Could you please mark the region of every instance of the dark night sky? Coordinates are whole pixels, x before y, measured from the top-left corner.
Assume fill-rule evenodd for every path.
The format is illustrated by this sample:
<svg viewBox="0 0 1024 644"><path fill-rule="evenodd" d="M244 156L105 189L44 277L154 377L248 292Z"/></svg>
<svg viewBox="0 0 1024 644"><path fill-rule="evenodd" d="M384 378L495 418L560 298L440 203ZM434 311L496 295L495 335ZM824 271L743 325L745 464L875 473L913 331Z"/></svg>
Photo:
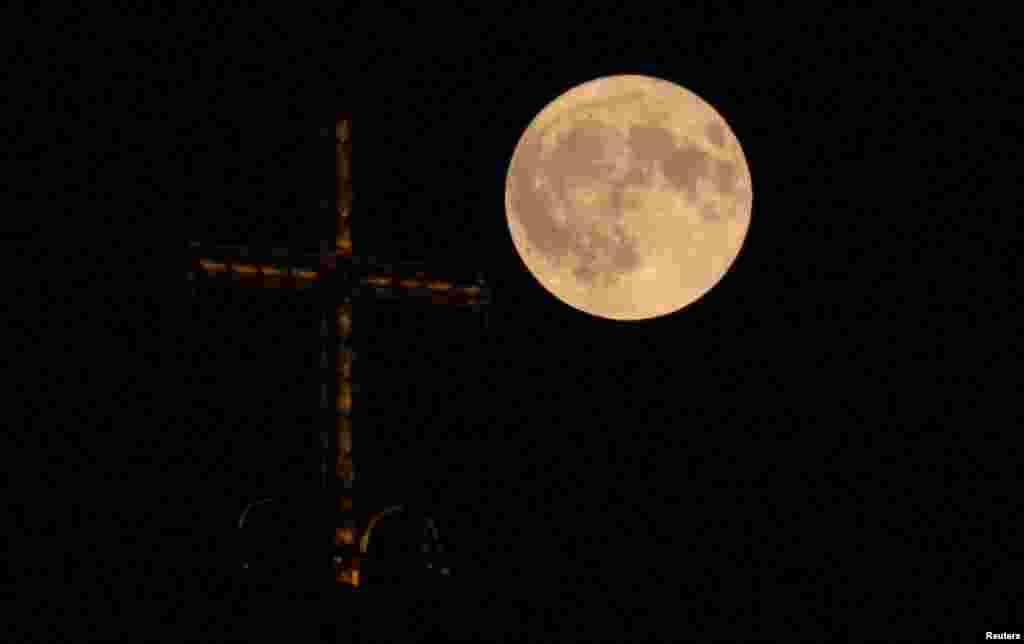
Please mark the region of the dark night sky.
<svg viewBox="0 0 1024 644"><path fill-rule="evenodd" d="M383 428L365 469L404 463L395 489L427 490L447 513L475 584L472 613L499 631L657 632L664 636L817 637L831 629L854 636L896 636L882 625L946 633L961 626L980 631L1006 621L1009 598L998 590L1020 572L1005 521L1010 470L989 460L1006 451L1011 426L996 413L1004 393L990 375L1008 325L989 286L1006 261L1001 239L981 206L995 190L985 171L945 174L967 142L944 129L949 106L985 110L984 97L968 84L980 59L953 56L935 31L895 17L794 15L630 14L594 21L549 15L506 23L453 15L414 25L395 15L358 14L328 56L280 55L254 48L247 28L231 27L214 48L237 53L189 72L198 92L189 140L204 143L182 195L192 202L189 238L314 246L334 230L318 200L332 198L333 140L316 137L347 101L355 108L355 243L360 254L422 259L484 271L496 291L488 334L480 339L448 314L368 317L388 332L363 383ZM596 319L555 301L526 271L509 238L502 201L508 159L523 129L542 106L574 84L613 73L644 73L675 81L705 98L727 118L745 149L754 183L754 213L742 254L722 283L694 305L663 319L628 323ZM316 401L312 308L299 297L233 294L224 313L204 307L188 340L208 350L196 363L221 373L201 395L203 420L219 405L252 426L314 425L300 410ZM226 469L208 456L238 438L210 432L190 448L224 494L196 501L211 522L248 490L233 464ZM265 453L302 464L299 439L283 434L265 437ZM233 331L244 316L255 320L249 332ZM436 451L436 471L416 466ZM986 136L999 124L979 123L975 135ZM935 76L940 67L959 80L953 84Z"/></svg>

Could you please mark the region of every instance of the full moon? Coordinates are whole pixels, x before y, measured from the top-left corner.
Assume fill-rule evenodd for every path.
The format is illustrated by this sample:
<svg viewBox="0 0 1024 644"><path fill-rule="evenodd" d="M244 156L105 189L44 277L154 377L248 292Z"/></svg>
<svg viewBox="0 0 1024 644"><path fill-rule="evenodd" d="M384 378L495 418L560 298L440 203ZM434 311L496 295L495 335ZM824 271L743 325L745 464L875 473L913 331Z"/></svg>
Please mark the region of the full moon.
<svg viewBox="0 0 1024 644"><path fill-rule="evenodd" d="M723 117L699 96L671 82L647 76L623 75L596 79L570 89L543 108L524 131L513 153L506 180L506 214L512 240L525 265L547 291L566 304L596 317L619 320L642 320L670 314L693 303L718 284L738 256L749 226L752 206L752 182L741 146Z"/></svg>

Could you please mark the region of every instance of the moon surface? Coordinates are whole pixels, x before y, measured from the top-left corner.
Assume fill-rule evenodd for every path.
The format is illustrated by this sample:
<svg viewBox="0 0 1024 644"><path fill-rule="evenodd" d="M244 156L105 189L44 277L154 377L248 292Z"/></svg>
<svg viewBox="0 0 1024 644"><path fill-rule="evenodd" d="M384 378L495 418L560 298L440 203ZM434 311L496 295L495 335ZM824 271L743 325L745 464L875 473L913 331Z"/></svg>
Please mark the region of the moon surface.
<svg viewBox="0 0 1024 644"><path fill-rule="evenodd" d="M600 78L574 87L545 106L527 127L513 153L506 180L506 215L513 243L527 267L545 289L566 304L597 317L620 320L642 320L674 313L699 299L720 281L737 257L749 227L752 204L752 184L746 160L738 140L722 116L700 97L673 83L648 76L624 75Z"/></svg>

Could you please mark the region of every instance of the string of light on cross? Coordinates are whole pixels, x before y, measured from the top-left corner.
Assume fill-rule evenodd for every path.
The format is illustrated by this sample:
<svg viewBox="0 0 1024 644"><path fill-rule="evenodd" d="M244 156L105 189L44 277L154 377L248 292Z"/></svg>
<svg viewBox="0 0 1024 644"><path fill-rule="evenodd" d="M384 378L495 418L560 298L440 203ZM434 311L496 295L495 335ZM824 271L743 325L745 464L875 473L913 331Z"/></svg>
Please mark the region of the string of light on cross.
<svg viewBox="0 0 1024 644"><path fill-rule="evenodd" d="M287 249L259 249L252 246L206 246L190 242L193 258L189 279L221 280L245 288L311 291L318 293L327 307L321 321L322 345L320 363L325 376L321 386L321 408L334 414L333 442L327 431L320 434L325 457L321 460L321 481L334 500L336 521L333 530L335 583L358 587L360 562L366 557L365 529L376 521L383 511L359 507L356 493L353 436L353 399L358 390L353 377L357 355L353 333L353 314L358 301L425 303L468 308L486 317L485 307L490 303L490 292L479 273L472 277L434 274L418 262L385 263L353 254L351 216L353 211L351 118L340 117L335 128L337 155L337 235L331 252L303 253ZM331 370L328 355L336 351L335 367ZM327 330L332 317L335 326L333 335Z"/></svg>
<svg viewBox="0 0 1024 644"><path fill-rule="evenodd" d="M424 296L439 304L476 305L485 303L485 289L476 283L458 284L429 276L421 270L407 276L386 272L382 270L358 278L358 285L376 289L379 298L394 299L405 296ZM301 289L310 286L332 269L320 270L310 267L288 267L283 265L263 264L203 257L198 259L197 270L211 276L225 276L236 280L240 286L255 288ZM321 262L328 266L332 264L331 258ZM351 257L337 253L336 257Z"/></svg>

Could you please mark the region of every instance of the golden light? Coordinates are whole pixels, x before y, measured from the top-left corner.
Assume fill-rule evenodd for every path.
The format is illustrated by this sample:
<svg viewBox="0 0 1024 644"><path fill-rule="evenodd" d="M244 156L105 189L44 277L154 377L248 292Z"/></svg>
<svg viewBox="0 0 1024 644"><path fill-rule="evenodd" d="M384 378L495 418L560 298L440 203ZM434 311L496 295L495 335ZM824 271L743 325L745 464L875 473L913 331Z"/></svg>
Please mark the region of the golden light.
<svg viewBox="0 0 1024 644"><path fill-rule="evenodd" d="M335 579L337 583L355 586L359 586L359 559L354 559L350 561L336 561L335 566Z"/></svg>
<svg viewBox="0 0 1024 644"><path fill-rule="evenodd" d="M352 328L352 308L351 304L345 304L337 307L337 329L338 335L342 338L347 338L351 336Z"/></svg>
<svg viewBox="0 0 1024 644"><path fill-rule="evenodd" d="M351 545L356 542L355 535L355 528L335 528L335 545L339 546L344 545Z"/></svg>
<svg viewBox="0 0 1024 644"><path fill-rule="evenodd" d="M244 275L254 275L259 273L260 271L259 267L249 264L232 264L232 270L237 273Z"/></svg>
<svg viewBox="0 0 1024 644"><path fill-rule="evenodd" d="M350 418L343 416L338 416L338 422L337 429L339 446L345 451L350 451L352 448L351 440L352 434L352 421Z"/></svg>
<svg viewBox="0 0 1024 644"><path fill-rule="evenodd" d="M339 512L345 513L352 511L354 506L352 497L346 495L342 495L338 497L338 506Z"/></svg>
<svg viewBox="0 0 1024 644"><path fill-rule="evenodd" d="M352 407L352 387L350 383L342 381L344 382L339 383L339 391L337 401L337 406L338 410L346 411L350 411Z"/></svg>
<svg viewBox="0 0 1024 644"><path fill-rule="evenodd" d="M206 259L201 259L199 262L201 267L207 272L216 273L222 273L227 271L227 267L225 263L221 262L216 262Z"/></svg>
<svg viewBox="0 0 1024 644"><path fill-rule="evenodd" d="M340 454L337 463L336 470L336 474L338 478L344 481L352 481L354 478L354 470L351 452Z"/></svg>
<svg viewBox="0 0 1024 644"><path fill-rule="evenodd" d="M344 380L350 380L352 376L353 355L351 351L345 350L341 350L338 354L338 364L337 368L339 376Z"/></svg>

